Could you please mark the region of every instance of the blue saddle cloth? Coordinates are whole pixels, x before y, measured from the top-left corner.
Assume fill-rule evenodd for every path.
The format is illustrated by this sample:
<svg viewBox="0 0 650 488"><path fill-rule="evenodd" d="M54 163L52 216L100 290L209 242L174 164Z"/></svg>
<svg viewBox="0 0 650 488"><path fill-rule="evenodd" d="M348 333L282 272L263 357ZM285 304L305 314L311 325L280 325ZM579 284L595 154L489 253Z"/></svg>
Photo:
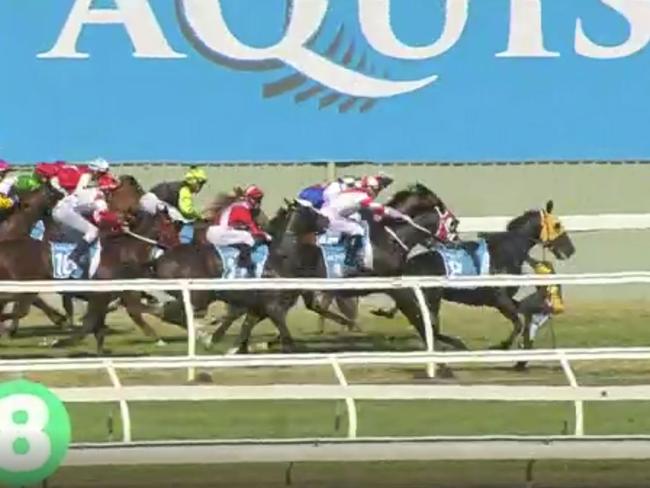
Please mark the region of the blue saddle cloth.
<svg viewBox="0 0 650 488"><path fill-rule="evenodd" d="M77 264L68 258L77 244L73 242L55 242L51 241L50 243L53 279L61 280L70 279L81 279L83 276L83 269L77 266ZM87 259L90 264L90 278L94 274L93 269L97 267L92 264L98 259L99 245L97 241L90 249Z"/></svg>
<svg viewBox="0 0 650 488"><path fill-rule="evenodd" d="M194 227L193 223L185 223L179 232L179 237L181 244L189 244L193 242L194 236Z"/></svg>
<svg viewBox="0 0 650 488"><path fill-rule="evenodd" d="M466 249L461 247L449 246L442 244L435 245L432 249L439 253L445 263L446 273L448 277L488 275L490 271L490 257L486 239L481 239L477 241L478 246L475 252L471 253Z"/></svg>
<svg viewBox="0 0 650 488"><path fill-rule="evenodd" d="M222 277L226 279L249 278L248 269L238 266L240 251L238 248L229 246L214 246L216 251L219 255L223 264L223 272ZM253 248L251 256L252 260L255 265L255 278L261 278L267 261L269 256L269 246L264 244Z"/></svg>
<svg viewBox="0 0 650 488"><path fill-rule="evenodd" d="M327 278L344 278L353 272L356 268L348 266L345 262L347 251L346 242L342 242L339 235L329 233L325 233L318 237L318 244L321 250L327 273ZM362 251L368 244L368 224L364 222L365 233L363 239Z"/></svg>
<svg viewBox="0 0 650 488"><path fill-rule="evenodd" d="M30 235L31 238L37 240L43 240L44 235L45 231L45 225L43 221L39 220L32 228Z"/></svg>

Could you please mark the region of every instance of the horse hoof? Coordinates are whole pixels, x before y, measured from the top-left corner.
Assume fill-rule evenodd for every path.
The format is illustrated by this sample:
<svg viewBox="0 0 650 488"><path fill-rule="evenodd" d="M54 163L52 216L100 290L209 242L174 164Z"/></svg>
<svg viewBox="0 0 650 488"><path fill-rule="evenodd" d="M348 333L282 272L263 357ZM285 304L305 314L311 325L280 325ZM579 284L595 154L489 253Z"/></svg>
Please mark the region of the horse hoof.
<svg viewBox="0 0 650 488"><path fill-rule="evenodd" d="M441 379L454 379L455 375L452 369L445 365L438 365L436 371L436 376L440 378Z"/></svg>
<svg viewBox="0 0 650 488"><path fill-rule="evenodd" d="M517 362L514 366L514 370L520 372L524 372L528 371L527 363L522 361L523 362Z"/></svg>
<svg viewBox="0 0 650 488"><path fill-rule="evenodd" d="M240 348L232 347L234 348L229 348L226 353L226 355L235 355L239 353Z"/></svg>
<svg viewBox="0 0 650 488"><path fill-rule="evenodd" d="M156 346L159 347L163 347L167 346L167 343L162 339L158 339L157 343L156 341Z"/></svg>

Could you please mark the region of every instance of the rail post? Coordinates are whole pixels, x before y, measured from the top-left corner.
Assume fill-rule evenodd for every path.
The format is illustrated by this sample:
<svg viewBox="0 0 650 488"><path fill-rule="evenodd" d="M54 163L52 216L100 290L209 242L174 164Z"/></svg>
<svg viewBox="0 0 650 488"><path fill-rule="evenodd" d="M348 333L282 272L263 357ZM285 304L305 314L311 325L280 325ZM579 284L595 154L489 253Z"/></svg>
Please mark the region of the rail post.
<svg viewBox="0 0 650 488"><path fill-rule="evenodd" d="M186 320L188 339L188 349L187 354L189 359L193 360L196 359L196 333L193 310L189 286L189 281L182 281L182 295ZM193 365L188 368L188 381L194 381L196 376L196 369Z"/></svg>
<svg viewBox="0 0 650 488"><path fill-rule="evenodd" d="M132 439L130 412L128 404L126 400L120 398L119 403L123 434L123 443L130 443ZM118 376L116 370L110 361L106 361L105 366L112 384L115 389L118 393L122 390L122 386Z"/></svg>
<svg viewBox="0 0 650 488"><path fill-rule="evenodd" d="M425 338L427 350L428 353L434 353L435 348L433 328L431 320L431 315L424 295L420 286L414 286L412 289L414 292L418 302L425 331ZM434 378L436 366L435 362L429 362L427 365L427 374L429 378Z"/></svg>
<svg viewBox="0 0 650 488"><path fill-rule="evenodd" d="M346 397L345 400L348 416L348 439L357 439L358 421L355 399L351 397ZM337 359L335 356L331 356L330 361L340 385L345 388L349 385Z"/></svg>
<svg viewBox="0 0 650 488"><path fill-rule="evenodd" d="M584 436L584 404L582 400L574 400L575 416L575 436ZM560 360L562 368L569 383L574 388L578 388L578 383L569 361L564 353L560 353Z"/></svg>

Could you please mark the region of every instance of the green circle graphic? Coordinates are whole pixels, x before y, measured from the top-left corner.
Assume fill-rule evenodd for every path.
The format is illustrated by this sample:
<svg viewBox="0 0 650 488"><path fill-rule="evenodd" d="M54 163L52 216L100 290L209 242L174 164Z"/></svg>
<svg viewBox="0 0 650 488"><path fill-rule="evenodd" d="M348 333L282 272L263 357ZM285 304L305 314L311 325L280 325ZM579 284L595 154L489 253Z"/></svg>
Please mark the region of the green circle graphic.
<svg viewBox="0 0 650 488"><path fill-rule="evenodd" d="M10 461L0 459L0 484L14 487L37 484L54 474L65 459L71 440L71 425L69 415L62 401L51 391L42 384L24 380L17 380L0 384L0 413L4 413L0 418L0 451L9 450L15 455L15 464ZM42 427L29 423L35 420L29 418L29 409L20 404L26 399L38 405L39 409L46 409ZM38 455L36 465L21 462L20 458L34 455L36 450ZM30 444L31 438L36 444Z"/></svg>

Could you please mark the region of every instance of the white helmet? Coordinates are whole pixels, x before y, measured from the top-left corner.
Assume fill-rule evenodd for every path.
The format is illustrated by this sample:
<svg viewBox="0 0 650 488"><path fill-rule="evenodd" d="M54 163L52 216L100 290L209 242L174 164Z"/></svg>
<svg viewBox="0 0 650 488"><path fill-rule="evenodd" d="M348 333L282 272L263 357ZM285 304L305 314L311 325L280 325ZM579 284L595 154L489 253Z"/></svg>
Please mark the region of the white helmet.
<svg viewBox="0 0 650 488"><path fill-rule="evenodd" d="M98 158L88 163L90 164L88 164L89 169L95 172L107 172L110 168L109 164L105 159L101 158Z"/></svg>

